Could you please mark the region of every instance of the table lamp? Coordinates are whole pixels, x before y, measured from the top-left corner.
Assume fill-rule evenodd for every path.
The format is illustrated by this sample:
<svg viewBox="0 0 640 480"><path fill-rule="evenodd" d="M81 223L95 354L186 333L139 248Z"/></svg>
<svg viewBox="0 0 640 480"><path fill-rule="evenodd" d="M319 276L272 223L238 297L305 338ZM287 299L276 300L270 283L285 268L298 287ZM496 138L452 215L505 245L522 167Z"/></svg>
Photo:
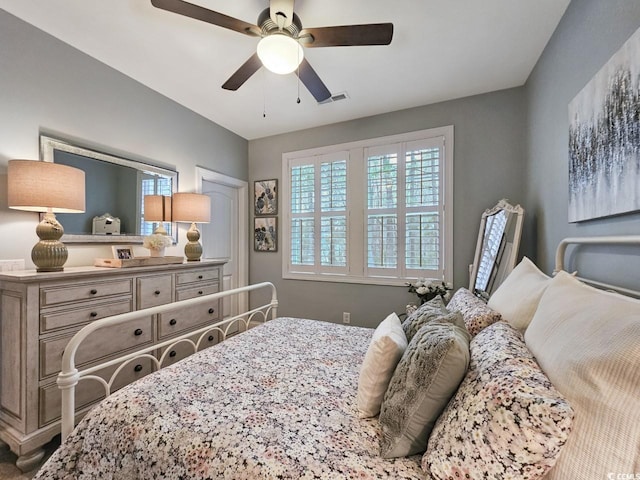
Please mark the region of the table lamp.
<svg viewBox="0 0 640 480"><path fill-rule="evenodd" d="M196 223L208 223L210 220L211 201L209 196L203 194L191 193L174 193L172 200L172 220L175 222L183 222L192 223L187 233L188 242L185 246L185 255L188 261L199 261L202 255L202 246L199 242L200 237L200 233L196 226Z"/></svg>
<svg viewBox="0 0 640 480"><path fill-rule="evenodd" d="M172 200L170 196L156 195L144 195L144 220L151 222L159 222L157 227L153 233L157 234L168 235L163 222L172 222Z"/></svg>
<svg viewBox="0 0 640 480"><path fill-rule="evenodd" d="M37 227L36 232L40 240L32 249L31 257L39 272L61 272L68 257L67 247L59 240L65 231L53 213L81 213L85 211L85 172L79 169L56 163L30 160L9 160L8 165L8 206L13 209L38 212L44 212L44 217Z"/></svg>

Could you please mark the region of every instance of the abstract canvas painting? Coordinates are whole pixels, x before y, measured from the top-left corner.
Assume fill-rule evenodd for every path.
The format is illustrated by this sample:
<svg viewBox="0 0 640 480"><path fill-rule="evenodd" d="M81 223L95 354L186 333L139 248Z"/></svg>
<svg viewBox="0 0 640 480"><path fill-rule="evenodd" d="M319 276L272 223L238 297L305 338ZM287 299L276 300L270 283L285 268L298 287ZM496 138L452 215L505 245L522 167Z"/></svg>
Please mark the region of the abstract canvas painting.
<svg viewBox="0 0 640 480"><path fill-rule="evenodd" d="M591 80L569 104L569 222L576 222L640 210L640 28Z"/></svg>

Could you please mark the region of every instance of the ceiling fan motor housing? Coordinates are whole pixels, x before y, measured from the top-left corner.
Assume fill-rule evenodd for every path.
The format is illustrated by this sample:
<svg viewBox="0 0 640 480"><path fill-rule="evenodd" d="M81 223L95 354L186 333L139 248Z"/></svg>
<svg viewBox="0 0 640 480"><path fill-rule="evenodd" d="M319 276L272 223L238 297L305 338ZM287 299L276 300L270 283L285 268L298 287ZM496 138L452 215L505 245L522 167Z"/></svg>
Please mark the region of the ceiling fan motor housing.
<svg viewBox="0 0 640 480"><path fill-rule="evenodd" d="M291 22L288 26L284 26L281 31L277 23L273 21L270 15L270 9L267 8L258 16L257 25L261 28L262 36L266 36L275 32L279 32L289 34L292 38L297 39L302 29L302 24L297 14L293 13L293 18Z"/></svg>

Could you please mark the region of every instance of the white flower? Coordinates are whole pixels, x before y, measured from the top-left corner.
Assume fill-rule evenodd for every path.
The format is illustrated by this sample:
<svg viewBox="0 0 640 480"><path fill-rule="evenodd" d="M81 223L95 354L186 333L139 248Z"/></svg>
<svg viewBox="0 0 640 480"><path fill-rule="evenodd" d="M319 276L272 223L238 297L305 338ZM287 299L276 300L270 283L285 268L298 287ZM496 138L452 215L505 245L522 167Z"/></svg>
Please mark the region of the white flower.
<svg viewBox="0 0 640 480"><path fill-rule="evenodd" d="M171 245L172 243L172 238L166 235L158 234L151 234L153 235L146 236L143 240L143 247L149 249L161 249Z"/></svg>
<svg viewBox="0 0 640 480"><path fill-rule="evenodd" d="M421 287L416 288L416 292L418 295L422 295L428 292L428 288L424 286L419 286Z"/></svg>

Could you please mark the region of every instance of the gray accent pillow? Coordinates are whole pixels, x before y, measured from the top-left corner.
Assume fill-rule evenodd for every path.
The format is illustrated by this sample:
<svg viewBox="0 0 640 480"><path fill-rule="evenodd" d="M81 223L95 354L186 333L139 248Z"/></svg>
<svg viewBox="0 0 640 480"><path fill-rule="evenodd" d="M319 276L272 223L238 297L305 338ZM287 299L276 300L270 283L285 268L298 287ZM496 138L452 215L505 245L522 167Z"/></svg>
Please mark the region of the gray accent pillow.
<svg viewBox="0 0 640 480"><path fill-rule="evenodd" d="M464 328L464 319L459 315L451 315L445 306L442 298L439 296L421 305L416 311L411 314L402 322L402 327L409 343L419 329L429 322L434 321L442 321L455 324Z"/></svg>
<svg viewBox="0 0 640 480"><path fill-rule="evenodd" d="M446 321L431 321L422 326L413 337L394 372L383 400L379 421L382 427L381 454L385 459L412 455L426 450L428 437L437 419L455 393L467 370L470 356L469 351L470 336L465 328ZM461 314L455 313L458 318L462 322Z"/></svg>

